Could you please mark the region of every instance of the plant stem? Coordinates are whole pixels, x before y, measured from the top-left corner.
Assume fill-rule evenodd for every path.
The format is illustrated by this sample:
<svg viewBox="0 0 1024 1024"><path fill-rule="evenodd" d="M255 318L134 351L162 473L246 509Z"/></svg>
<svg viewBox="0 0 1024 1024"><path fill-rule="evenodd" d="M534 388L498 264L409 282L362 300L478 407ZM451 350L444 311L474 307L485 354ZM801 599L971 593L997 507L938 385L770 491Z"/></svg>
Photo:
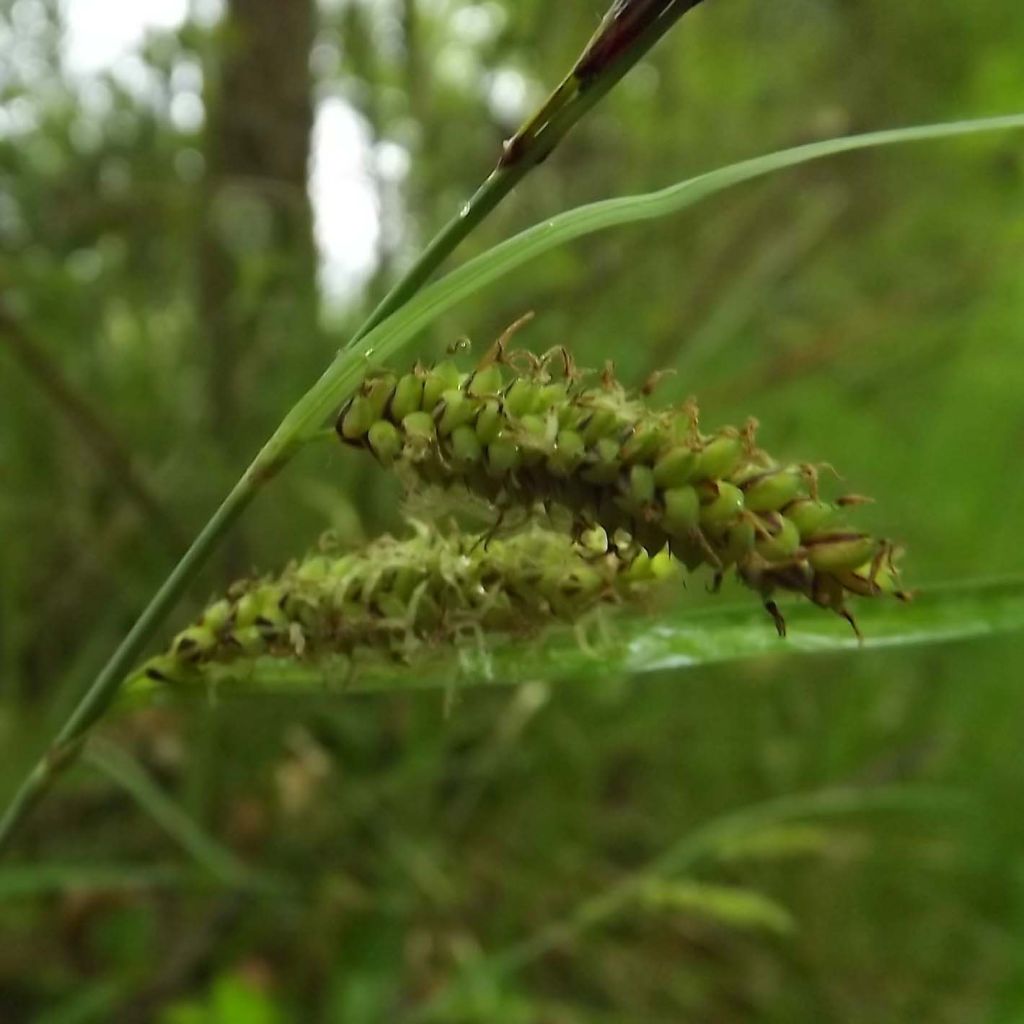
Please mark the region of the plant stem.
<svg viewBox="0 0 1024 1024"><path fill-rule="evenodd" d="M124 679L192 581L264 483L290 459L309 430L309 419L320 412L320 398L328 390L326 374L294 407L178 563L15 794L0 821L0 855L8 848L17 829L64 769L78 757L86 735L115 699ZM615 12L637 6L651 7L650 0L616 0L601 26L568 76L549 99L506 146L499 164L461 211L440 232L409 271L388 294L348 344L350 349L419 291L432 274L533 168L546 159L575 123L609 91L685 11L701 0L658 0L656 12L642 14L630 30L629 43L580 75L579 70L609 27L616 27ZM335 389L341 377L356 383L363 363L355 359L340 369L332 363Z"/></svg>
<svg viewBox="0 0 1024 1024"><path fill-rule="evenodd" d="M261 483L272 475L275 467L257 459L220 506L155 595L38 762L16 792L0 821L0 853L4 850L17 827L45 794L59 774L77 758L89 730L104 713L116 695L125 676L137 661L146 645L195 577L209 556L255 495Z"/></svg>
<svg viewBox="0 0 1024 1024"><path fill-rule="evenodd" d="M655 44L682 15L703 0L662 0L659 6L669 13L648 13L623 47L599 65L593 60L598 44L617 26L612 14L618 8L644 5L631 0L624 4L618 0L570 72L543 104L506 144L498 164L471 199L440 231L405 275L388 293L353 337L348 347L353 346L404 304L417 292L447 257L501 202L529 172L546 160L575 124L606 95Z"/></svg>
<svg viewBox="0 0 1024 1024"><path fill-rule="evenodd" d="M172 801L142 767L124 750L94 738L87 746L83 758L131 796L156 824L164 830L199 866L227 887L280 895L285 891L283 883L252 869L199 825L180 807Z"/></svg>
<svg viewBox="0 0 1024 1024"><path fill-rule="evenodd" d="M583 935L631 906L650 882L682 876L703 861L710 860L729 841L753 835L759 830L802 821L815 821L889 813L942 817L969 811L969 802L961 792L939 788L894 785L875 789L833 789L775 798L735 810L693 829L648 866L582 903L569 918L549 925L530 938L490 957L486 956L472 965L475 978L486 977L496 985L556 949L570 949ZM445 1017L462 990L458 978L401 1019L404 1024L417 1024Z"/></svg>

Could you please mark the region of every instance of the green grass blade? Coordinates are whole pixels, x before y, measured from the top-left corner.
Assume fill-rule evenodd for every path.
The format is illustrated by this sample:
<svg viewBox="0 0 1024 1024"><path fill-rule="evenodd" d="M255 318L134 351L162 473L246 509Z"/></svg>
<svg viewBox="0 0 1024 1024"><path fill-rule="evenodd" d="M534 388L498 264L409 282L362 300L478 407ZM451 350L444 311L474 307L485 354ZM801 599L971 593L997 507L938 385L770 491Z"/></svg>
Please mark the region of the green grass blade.
<svg viewBox="0 0 1024 1024"><path fill-rule="evenodd" d="M513 685L538 680L555 682L582 678L633 676L757 658L866 651L977 639L1024 630L1024 579L925 588L910 605L884 601L866 602L856 609L865 640L860 644L845 622L805 602L784 606L790 634L781 640L754 596L744 604L688 610L680 608L655 615L608 617L606 628L581 631L561 628L546 634L542 643L486 641L428 657L412 666L366 664L351 680L331 659L316 663L269 659L210 668L205 678L221 697L256 691L287 694L379 692L452 686Z"/></svg>
<svg viewBox="0 0 1024 1024"><path fill-rule="evenodd" d="M137 864L58 862L36 862L22 864L16 863L0 868L0 904L16 899L29 898L79 890L128 891L189 887L206 888L217 884L207 874L186 866L174 864Z"/></svg>
<svg viewBox="0 0 1024 1024"><path fill-rule="evenodd" d="M577 906L570 916L549 925L521 943L473 962L465 977L485 977L495 982L513 975L554 950L572 950L588 932L629 909L652 883L684 876L704 862L713 861L724 847L763 829L796 822L815 822L892 814L902 820L909 816L930 817L945 821L955 815L968 815L972 806L962 792L920 786L892 785L866 789L827 789L776 798L743 807L697 826L645 867L615 883ZM462 988L458 978L448 987L440 990L404 1018L401 1024L414 1024L447 1019L450 1006Z"/></svg>
<svg viewBox="0 0 1024 1024"><path fill-rule="evenodd" d="M815 160L859 150L1024 128L1024 113L1005 116L896 129L822 141L769 154L718 169L655 192L597 202L566 212L536 225L480 255L421 292L352 347L341 352L324 375L284 421L269 446L269 455L275 455L281 446L312 436L368 370L391 357L446 310L521 266L535 260L547 252L584 236L615 227L636 224L677 213L726 188Z"/></svg>
<svg viewBox="0 0 1024 1024"><path fill-rule="evenodd" d="M281 888L279 884L249 868L231 851L209 835L170 798L128 754L109 743L92 741L86 749L85 760L130 794L139 805L198 865L223 884L233 888L277 891Z"/></svg>

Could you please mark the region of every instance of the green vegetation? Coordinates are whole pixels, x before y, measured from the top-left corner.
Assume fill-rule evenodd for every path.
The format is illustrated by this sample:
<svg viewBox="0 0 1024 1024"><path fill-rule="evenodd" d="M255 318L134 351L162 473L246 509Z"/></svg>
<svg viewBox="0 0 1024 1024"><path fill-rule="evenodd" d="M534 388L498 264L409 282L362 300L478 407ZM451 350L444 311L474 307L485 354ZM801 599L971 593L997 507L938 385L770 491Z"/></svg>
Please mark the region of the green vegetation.
<svg viewBox="0 0 1024 1024"><path fill-rule="evenodd" d="M1018 799L1024 563L1018 556L1019 515L1021 247L1019 30L1008 0L908 10L877 2L764 11L750 2L696 4L619 3L578 60L594 12L540 3L229 4L229 15L149 38L133 80L77 77L63 65L58 16L49 5L20 0L0 15L5 67L0 142L0 479L0 730L8 811L0 830L0 1004L4 1020L324 1021L1015 1020L1024 1012ZM904 544L912 605L870 601L857 613L866 643L814 608L784 605L790 638L781 641L742 588L708 596L701 580L640 612L605 601L649 565L590 561L569 573L568 522L541 541L499 533L490 548L429 534L382 594L373 570L405 514L391 474L321 438L340 406L339 431L388 462L401 452L430 483L461 458L464 478L494 442L427 425L423 378L387 376L387 417L354 415L375 393L367 371L437 363L453 340L471 333L478 350L528 308L542 313L528 338L537 354L568 347L581 367L615 361L617 379L638 388L663 369L657 399L678 409L695 392L709 424L759 419L768 462L747 434L668 432L698 462L727 447L730 463L656 481L667 437L658 416L658 453L608 456L629 486L567 505L612 530L652 517L688 563L739 563L747 582L777 584L841 610L843 591L891 590L889 536ZM334 93L359 117L381 226L368 278L343 298L317 294L307 179L314 96ZM348 556L302 563L362 581L339 607L379 631L380 598L407 612L384 644L392 655L350 680L344 665L291 658L296 643L336 641L338 592L294 569L199 609L238 578L285 564L327 528ZM586 393L537 364L516 405L514 456L535 465L524 497L564 498L536 474L583 476L569 445L529 446L522 433L546 410L596 458L599 439L572 410ZM873 493L856 535L818 534L790 504L815 500L808 455L843 467L836 493ZM202 668L203 701L153 704L121 689L126 674L192 620L171 647L172 676ZM491 559L504 609L531 621L472 621L473 639L449 627ZM494 517L459 492L423 491L411 505L417 518ZM810 566L841 589L796 586L774 566L787 528ZM744 517L713 522L711 487L739 493ZM485 472L472 490L502 504L513 478ZM446 405L488 401L460 376ZM209 657L247 630L242 659ZM467 573L451 591L450 546ZM205 119L181 115L200 88ZM459 244L454 270L426 283Z"/></svg>
<svg viewBox="0 0 1024 1024"><path fill-rule="evenodd" d="M344 688L358 682L366 660L412 665L429 651L449 656L473 644L486 650L491 635L535 633L552 623L577 624L600 605L652 599L658 582L675 577L675 566L667 552L624 558L609 549L598 531L576 543L568 534L532 526L506 540L413 522L411 536L399 540L385 535L364 549L339 555L315 554L293 564L277 577L238 581L173 640L168 652L147 661L131 689L133 697L153 690L155 684L195 688L209 672L222 667L242 683L258 657L313 667L325 656L333 657L330 676Z"/></svg>

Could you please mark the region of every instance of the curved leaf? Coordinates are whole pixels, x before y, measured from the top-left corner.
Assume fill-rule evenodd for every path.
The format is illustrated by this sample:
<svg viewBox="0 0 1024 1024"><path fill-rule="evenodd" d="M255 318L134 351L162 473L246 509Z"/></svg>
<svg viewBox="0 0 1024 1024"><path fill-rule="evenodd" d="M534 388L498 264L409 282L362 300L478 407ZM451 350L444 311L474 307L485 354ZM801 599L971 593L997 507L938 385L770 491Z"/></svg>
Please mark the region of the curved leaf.
<svg viewBox="0 0 1024 1024"><path fill-rule="evenodd" d="M721 168L655 192L601 201L569 211L536 225L488 250L423 290L398 311L349 348L341 351L321 378L288 415L265 449L264 458L272 461L297 440L309 438L371 368L388 359L449 308L522 265L532 261L548 251L583 236L617 226L638 223L678 213L714 193L770 173L833 155L883 146L1024 128L1024 113L1005 116L889 130L827 140L780 151Z"/></svg>
<svg viewBox="0 0 1024 1024"><path fill-rule="evenodd" d="M653 616L626 615L607 623L604 630L554 629L536 642L482 640L446 654L435 654L413 665L366 664L353 677L337 662L326 660L315 664L266 658L208 668L203 680L216 688L219 696L256 690L283 693L362 693L412 689L519 684L536 680L553 681L639 675L753 658L858 651L975 639L1024 629L1024 578L926 589L910 605L876 602L857 608L864 639L860 644L845 622L806 603L785 607L790 635L781 640L755 599L742 605L694 610L678 609Z"/></svg>

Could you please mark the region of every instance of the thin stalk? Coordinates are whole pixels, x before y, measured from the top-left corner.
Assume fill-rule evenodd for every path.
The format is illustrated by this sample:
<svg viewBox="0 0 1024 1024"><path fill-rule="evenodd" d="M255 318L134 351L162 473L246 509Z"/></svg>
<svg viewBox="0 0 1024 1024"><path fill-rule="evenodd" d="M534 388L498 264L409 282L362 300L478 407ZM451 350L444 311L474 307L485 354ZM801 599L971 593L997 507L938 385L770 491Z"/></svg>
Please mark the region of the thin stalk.
<svg viewBox="0 0 1024 1024"><path fill-rule="evenodd" d="M170 798L129 754L113 745L93 740L88 744L83 758L127 792L160 828L164 830L196 864L226 886L279 894L284 891L282 883L249 867L230 850L209 834L188 814Z"/></svg>
<svg viewBox="0 0 1024 1024"><path fill-rule="evenodd" d="M568 920L555 923L534 936L496 956L493 962L495 971L499 976L513 973L557 948L576 942L585 933L628 908L652 880L676 877L692 870L701 863L715 858L716 853L728 842L754 834L759 830L790 822L883 813L926 815L947 818L953 813L969 811L970 803L962 793L948 789L894 785L873 790L844 789L828 790L770 800L732 812L695 829L644 869L601 892L580 905Z"/></svg>
<svg viewBox="0 0 1024 1024"><path fill-rule="evenodd" d="M446 258L502 201L529 172L546 160L575 124L601 100L658 41L680 17L703 0L616 0L595 34L568 75L506 145L496 167L465 206L443 227L402 279L388 293L349 342L351 348L416 294ZM627 14L631 14L627 34L620 28Z"/></svg>
<svg viewBox="0 0 1024 1024"><path fill-rule="evenodd" d="M75 862L49 862L34 861L10 865L0 869L0 899L8 904L14 900L66 894L69 889L97 889L106 892L136 892L166 889L177 894L188 888L207 892L212 888L221 888L223 884L205 872L190 865L174 863L146 864L129 864L106 861L96 864Z"/></svg>
<svg viewBox="0 0 1024 1024"><path fill-rule="evenodd" d="M351 348L413 297L456 247L475 229L533 168L546 159L572 126L608 92L681 15L702 0L616 0L601 26L562 85L506 146L497 168L458 214L427 247L417 262L390 292L348 344ZM353 358L336 360L306 396L298 402L186 552L102 670L49 747L15 793L0 822L0 855L8 848L17 829L61 772L79 756L86 734L114 701L122 682L195 577L266 481L288 462L308 434L311 420L324 414L323 403L339 386L356 385L367 365L352 352ZM622 12L634 12L626 42L593 59L607 32L619 29Z"/></svg>
<svg viewBox="0 0 1024 1024"><path fill-rule="evenodd" d="M713 859L726 843L781 824L887 813L926 815L947 818L953 813L969 811L969 804L963 794L953 790L895 785L872 790L836 789L782 797L738 809L695 828L646 867L582 903L569 918L549 925L532 937L472 965L473 976L499 983L551 952L570 948L586 933L629 908L652 881L682 876L703 862ZM458 979L402 1018L403 1024L420 1024L443 1017L460 992Z"/></svg>
<svg viewBox="0 0 1024 1024"><path fill-rule="evenodd" d="M17 827L45 794L58 776L77 758L88 732L113 701L125 676L139 659L146 645L166 618L218 544L254 497L262 481L273 474L269 464L261 471L258 457L194 541L95 680L48 748L18 789L0 821L0 853L5 848Z"/></svg>
<svg viewBox="0 0 1024 1024"><path fill-rule="evenodd" d="M396 353L411 338L449 308L515 269L574 239L619 226L657 219L679 212L720 191L810 161L871 148L1024 128L1024 113L996 117L885 130L810 143L732 164L653 192L598 201L552 217L500 243L456 268L441 280L423 288L406 302L400 316L390 318L341 352L280 425L274 440L308 441L322 430L325 419L339 406L365 373Z"/></svg>

